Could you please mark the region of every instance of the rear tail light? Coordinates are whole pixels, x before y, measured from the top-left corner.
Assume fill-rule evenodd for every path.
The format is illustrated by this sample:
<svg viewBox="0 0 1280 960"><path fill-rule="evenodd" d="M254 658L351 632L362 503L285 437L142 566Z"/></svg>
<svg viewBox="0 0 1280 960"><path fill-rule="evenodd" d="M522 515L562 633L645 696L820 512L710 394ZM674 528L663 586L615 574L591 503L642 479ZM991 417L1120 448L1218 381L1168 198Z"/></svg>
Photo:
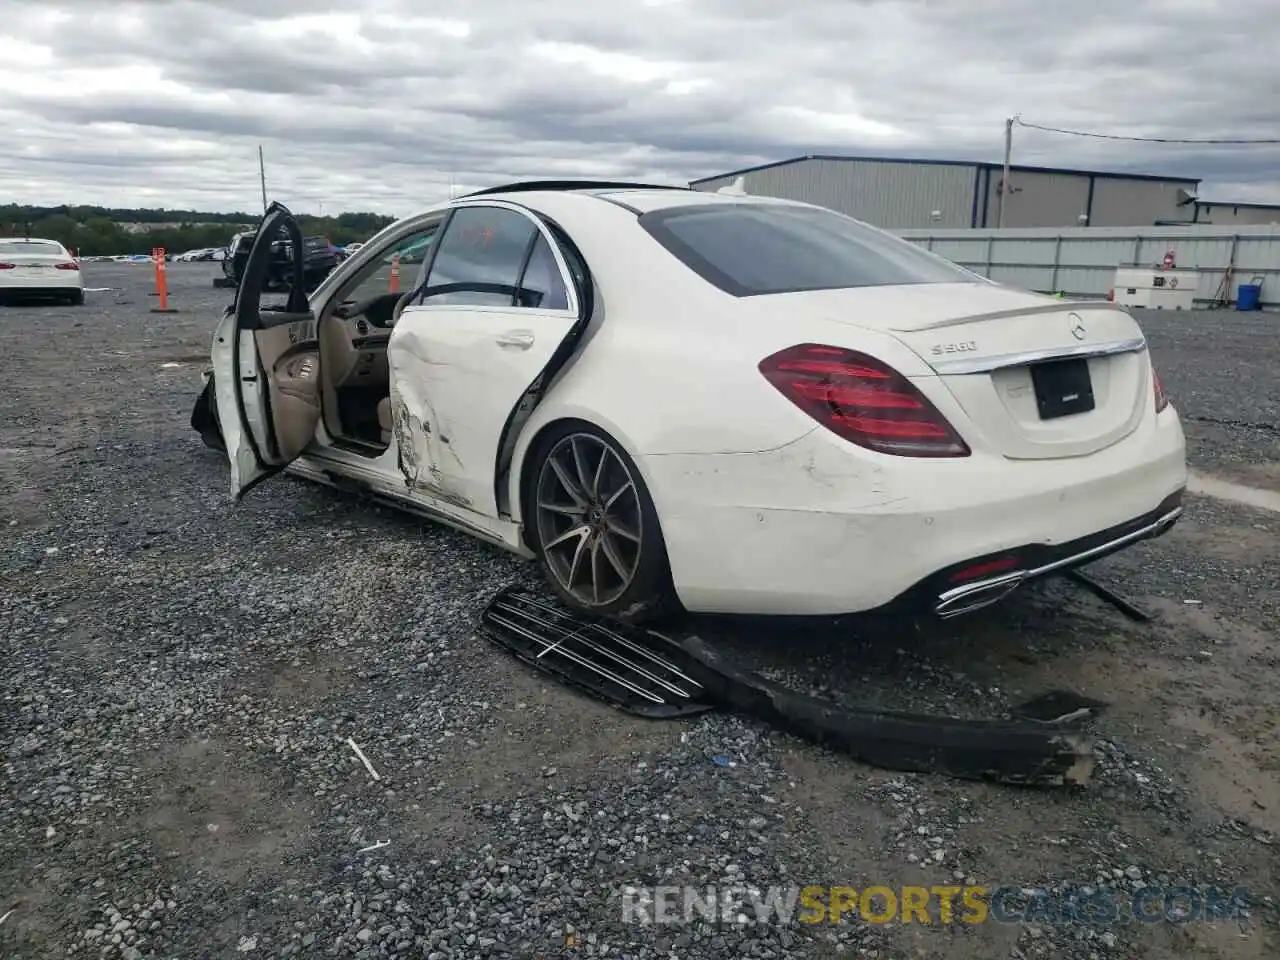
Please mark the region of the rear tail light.
<svg viewBox="0 0 1280 960"><path fill-rule="evenodd" d="M868 449L890 455L920 457L965 457L971 451L947 420L912 382L876 358L844 348L805 343L775 353L761 362L758 367L767 380L788 399L822 425L844 439Z"/></svg>
<svg viewBox="0 0 1280 960"><path fill-rule="evenodd" d="M0 270L8 270L15 269L17 265L10 263L5 262L0 264Z"/></svg>
<svg viewBox="0 0 1280 960"><path fill-rule="evenodd" d="M1153 370L1153 384L1155 407L1155 412L1158 414L1164 410L1169 404L1169 399L1165 392L1158 374Z"/></svg>
<svg viewBox="0 0 1280 960"><path fill-rule="evenodd" d="M61 270L69 270L78 271L80 268L77 262L65 262L56 264L54 268Z"/></svg>

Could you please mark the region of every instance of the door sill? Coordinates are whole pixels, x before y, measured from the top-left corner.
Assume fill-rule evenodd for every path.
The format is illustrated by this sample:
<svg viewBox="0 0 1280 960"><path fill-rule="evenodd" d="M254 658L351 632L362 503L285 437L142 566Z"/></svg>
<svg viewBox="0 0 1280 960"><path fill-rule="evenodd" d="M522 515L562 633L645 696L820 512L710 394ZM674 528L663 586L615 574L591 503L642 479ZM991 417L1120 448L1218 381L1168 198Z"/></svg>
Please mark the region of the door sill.
<svg viewBox="0 0 1280 960"><path fill-rule="evenodd" d="M358 455L367 459L376 460L380 458L390 449L390 445L382 445L343 436L329 435L329 446L342 451Z"/></svg>

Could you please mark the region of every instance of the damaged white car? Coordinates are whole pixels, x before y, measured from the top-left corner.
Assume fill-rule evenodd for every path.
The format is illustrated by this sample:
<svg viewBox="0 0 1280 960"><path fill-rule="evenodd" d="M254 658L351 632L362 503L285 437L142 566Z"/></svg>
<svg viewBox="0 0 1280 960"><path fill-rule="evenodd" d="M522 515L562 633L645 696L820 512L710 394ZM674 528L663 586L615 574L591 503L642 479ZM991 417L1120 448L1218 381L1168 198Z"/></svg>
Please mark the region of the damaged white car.
<svg viewBox="0 0 1280 960"><path fill-rule="evenodd" d="M1128 312L1109 303L1070 303L994 284L903 240L827 209L788 201L619 183L547 182L500 187L461 198L386 227L307 296L299 265L288 304L270 309L260 302L273 239L283 230L300 250L300 230L287 210L273 205L259 230L239 291L214 335L213 377L192 418L208 443L227 449L235 494L280 471L343 487L457 527L541 563L558 596L578 609L642 621L669 611L835 615L902 605L950 617L996 601L1027 580L1074 567L1168 530L1178 520L1187 475L1182 428L1155 375L1141 329ZM386 264L421 261L393 280Z"/></svg>

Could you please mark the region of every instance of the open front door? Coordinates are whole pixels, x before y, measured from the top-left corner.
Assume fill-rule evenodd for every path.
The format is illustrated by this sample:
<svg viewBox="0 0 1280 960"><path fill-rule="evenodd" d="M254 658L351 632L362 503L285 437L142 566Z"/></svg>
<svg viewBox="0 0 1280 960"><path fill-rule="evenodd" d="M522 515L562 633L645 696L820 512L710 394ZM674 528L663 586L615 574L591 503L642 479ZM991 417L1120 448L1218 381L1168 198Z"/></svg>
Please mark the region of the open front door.
<svg viewBox="0 0 1280 960"><path fill-rule="evenodd" d="M212 350L216 404L229 460L232 492L237 499L259 482L281 471L311 444L320 418L320 360L315 318L310 310L304 284L303 244L299 226L285 206L273 202L257 232L234 299L219 323ZM292 252L290 292L285 307L262 305L262 294L271 268L272 244L283 231L291 243Z"/></svg>

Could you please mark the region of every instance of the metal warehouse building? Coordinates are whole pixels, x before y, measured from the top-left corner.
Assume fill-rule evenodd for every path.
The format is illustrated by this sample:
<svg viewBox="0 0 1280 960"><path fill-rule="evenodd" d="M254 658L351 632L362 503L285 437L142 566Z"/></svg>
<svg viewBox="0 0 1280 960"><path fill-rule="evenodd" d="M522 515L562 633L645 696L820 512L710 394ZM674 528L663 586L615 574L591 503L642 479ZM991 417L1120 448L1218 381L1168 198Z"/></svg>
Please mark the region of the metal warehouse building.
<svg viewBox="0 0 1280 960"><path fill-rule="evenodd" d="M999 224L1002 165L982 162L812 155L736 171L691 182L693 188L710 192L732 185L741 177L747 194L799 200L834 209L885 229L945 229L995 227ZM1003 227L1151 226L1159 222L1187 222L1193 219L1199 179L1011 165Z"/></svg>

